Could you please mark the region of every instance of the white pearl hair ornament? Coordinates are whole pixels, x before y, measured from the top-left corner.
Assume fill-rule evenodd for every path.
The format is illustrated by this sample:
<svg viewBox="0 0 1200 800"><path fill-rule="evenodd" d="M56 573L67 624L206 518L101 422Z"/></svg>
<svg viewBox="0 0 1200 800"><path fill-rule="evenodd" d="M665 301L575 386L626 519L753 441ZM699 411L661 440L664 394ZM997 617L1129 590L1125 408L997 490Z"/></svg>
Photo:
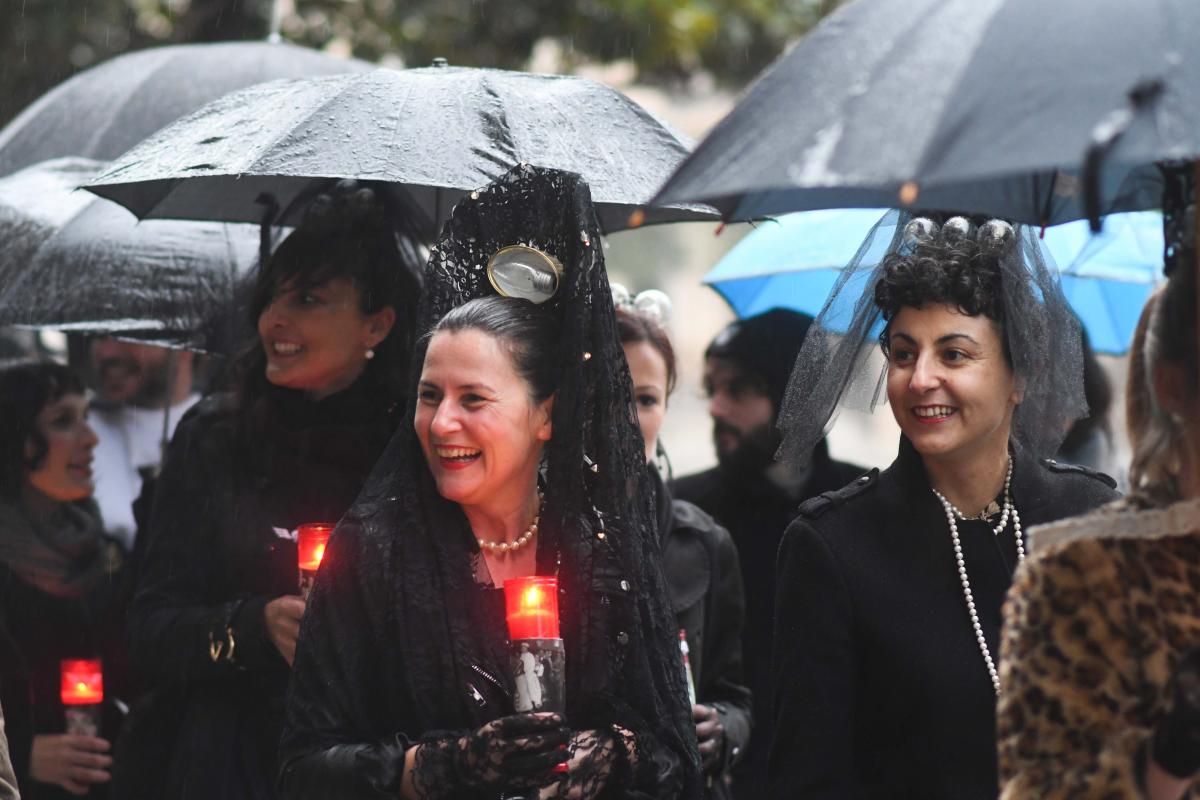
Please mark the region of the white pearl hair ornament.
<svg viewBox="0 0 1200 800"><path fill-rule="evenodd" d="M978 240L981 245L990 249L998 249L1007 245L1016 236L1012 225L1002 219L992 219L981 226L977 235Z"/></svg>
<svg viewBox="0 0 1200 800"><path fill-rule="evenodd" d="M969 238L975 234L975 228L971 221L965 217L961 216L955 216L947 220L943 225L941 231L942 238L946 241L955 241Z"/></svg>
<svg viewBox="0 0 1200 800"><path fill-rule="evenodd" d="M934 239L939 233L939 226L931 219L927 217L916 217L906 224L903 232L902 241L906 244L913 244L919 241Z"/></svg>

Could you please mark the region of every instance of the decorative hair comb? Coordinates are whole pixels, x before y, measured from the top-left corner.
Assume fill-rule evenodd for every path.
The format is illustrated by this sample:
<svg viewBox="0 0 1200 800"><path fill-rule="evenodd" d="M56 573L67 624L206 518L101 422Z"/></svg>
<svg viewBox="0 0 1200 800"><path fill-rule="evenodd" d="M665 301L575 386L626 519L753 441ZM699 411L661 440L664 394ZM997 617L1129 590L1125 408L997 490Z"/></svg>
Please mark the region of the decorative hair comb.
<svg viewBox="0 0 1200 800"><path fill-rule="evenodd" d="M631 295L627 288L614 282L611 286L614 306L647 317L661 326L666 327L670 321L672 310L672 304L668 296L662 291L655 289L644 290L635 296Z"/></svg>
<svg viewBox="0 0 1200 800"><path fill-rule="evenodd" d="M498 250L488 261L487 274L490 282L497 293L505 297L517 297L539 304L546 302L557 293L563 273L562 263L550 254L527 245L511 245Z"/></svg>
<svg viewBox="0 0 1200 800"><path fill-rule="evenodd" d="M973 238L983 247L990 249L1000 249L1014 239L1015 233L1013 226L1005 220L992 218L977 228L968 218L961 216L953 216L940 226L930 217L917 217L908 222L903 230L902 245L912 246L921 241L940 239L949 242Z"/></svg>

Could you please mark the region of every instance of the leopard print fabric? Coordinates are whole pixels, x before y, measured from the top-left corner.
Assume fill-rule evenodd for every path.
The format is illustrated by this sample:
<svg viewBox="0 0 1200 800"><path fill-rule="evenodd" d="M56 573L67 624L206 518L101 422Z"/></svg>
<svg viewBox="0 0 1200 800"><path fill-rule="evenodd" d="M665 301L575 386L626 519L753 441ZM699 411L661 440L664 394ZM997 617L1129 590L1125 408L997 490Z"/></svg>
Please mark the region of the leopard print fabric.
<svg viewBox="0 0 1200 800"><path fill-rule="evenodd" d="M1200 523L1187 532L1135 531L1117 538L1075 538L1050 547L1026 563L1019 572L1005 604L1000 674L1002 690L998 710L998 739L1002 800L1021 798L1135 798L1143 796L1135 758L1166 710L1168 681L1180 656L1200 644ZM1125 509L1124 517L1151 519ZM1197 797L1195 784L1187 797Z"/></svg>

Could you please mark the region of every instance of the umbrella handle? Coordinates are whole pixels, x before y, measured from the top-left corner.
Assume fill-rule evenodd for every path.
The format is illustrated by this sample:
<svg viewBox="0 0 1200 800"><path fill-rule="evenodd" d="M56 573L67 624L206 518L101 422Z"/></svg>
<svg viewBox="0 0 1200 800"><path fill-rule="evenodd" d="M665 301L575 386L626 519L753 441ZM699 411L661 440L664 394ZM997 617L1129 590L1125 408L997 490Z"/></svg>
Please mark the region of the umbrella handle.
<svg viewBox="0 0 1200 800"><path fill-rule="evenodd" d="M1083 194L1082 202L1092 233L1101 232L1102 201L1100 182L1104 162L1134 121L1162 95L1166 84L1160 79L1151 79L1136 84L1128 93L1129 105L1111 112L1094 127L1092 134L1092 141L1085 153L1082 171Z"/></svg>
<svg viewBox="0 0 1200 800"><path fill-rule="evenodd" d="M272 194L263 192L257 196L255 203L264 206L263 216L260 225L260 236L259 251L260 269L265 269L271 255L271 229L279 211L279 202Z"/></svg>

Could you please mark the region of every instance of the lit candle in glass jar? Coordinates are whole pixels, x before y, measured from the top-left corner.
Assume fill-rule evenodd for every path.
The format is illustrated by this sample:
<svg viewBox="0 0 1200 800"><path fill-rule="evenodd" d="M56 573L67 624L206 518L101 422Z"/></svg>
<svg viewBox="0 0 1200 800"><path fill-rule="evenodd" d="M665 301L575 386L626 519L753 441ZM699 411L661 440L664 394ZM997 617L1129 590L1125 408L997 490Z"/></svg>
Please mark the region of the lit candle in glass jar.
<svg viewBox="0 0 1200 800"><path fill-rule="evenodd" d="M560 639L557 590L557 577L532 576L506 580L504 586L506 605L506 618L510 640L535 639Z"/></svg>
<svg viewBox="0 0 1200 800"><path fill-rule="evenodd" d="M64 708L67 733L94 736L99 736L102 703L104 698L102 661L98 659L67 659L61 661L60 698Z"/></svg>
<svg viewBox="0 0 1200 800"><path fill-rule="evenodd" d="M300 580L300 590L303 597L307 600L322 560L331 534L335 526L331 523L307 523L299 526L297 533L298 561Z"/></svg>

